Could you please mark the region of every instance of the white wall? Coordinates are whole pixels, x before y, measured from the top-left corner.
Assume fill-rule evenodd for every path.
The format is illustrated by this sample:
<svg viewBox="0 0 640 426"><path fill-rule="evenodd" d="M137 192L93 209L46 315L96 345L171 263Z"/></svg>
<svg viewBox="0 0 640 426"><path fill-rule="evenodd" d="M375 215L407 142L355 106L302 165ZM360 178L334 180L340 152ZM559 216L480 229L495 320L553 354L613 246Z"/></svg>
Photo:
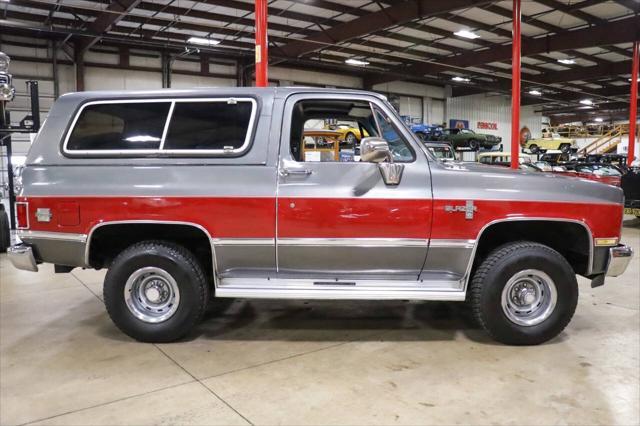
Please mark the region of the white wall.
<svg viewBox="0 0 640 426"><path fill-rule="evenodd" d="M447 98L447 109L448 115L445 119L448 125L450 119L468 120L471 129L480 133L491 134L502 137L504 150L510 152L511 128L511 102L509 96L489 96L482 94L459 97ZM521 106L520 128L527 126L534 138L541 136L542 124L542 113L534 113L535 106ZM497 123L497 130L477 129L478 122L492 122Z"/></svg>

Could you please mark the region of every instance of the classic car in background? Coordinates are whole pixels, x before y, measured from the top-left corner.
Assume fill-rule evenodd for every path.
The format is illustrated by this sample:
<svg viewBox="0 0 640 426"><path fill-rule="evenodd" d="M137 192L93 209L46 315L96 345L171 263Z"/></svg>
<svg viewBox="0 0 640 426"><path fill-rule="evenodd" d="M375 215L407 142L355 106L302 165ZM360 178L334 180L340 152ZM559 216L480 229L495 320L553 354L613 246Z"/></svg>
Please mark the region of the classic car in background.
<svg viewBox="0 0 640 426"><path fill-rule="evenodd" d="M428 142L424 144L427 149L439 160L444 162L449 161L455 161L456 159L455 152L450 144L446 143Z"/></svg>
<svg viewBox="0 0 640 426"><path fill-rule="evenodd" d="M511 162L511 157L510 153L500 152L489 152L478 154L477 160L479 163L493 165L506 166L510 166ZM519 154L519 164L528 164L532 163L532 159L527 155Z"/></svg>
<svg viewBox="0 0 640 426"><path fill-rule="evenodd" d="M620 185L624 192L625 198L624 213L627 214L634 215L640 219L640 166L633 166L622 176Z"/></svg>
<svg viewBox="0 0 640 426"><path fill-rule="evenodd" d="M563 165L568 163L575 159L568 153L564 153L558 150L549 150L540 157L538 160L546 162L552 165Z"/></svg>
<svg viewBox="0 0 640 426"><path fill-rule="evenodd" d="M338 123L334 125L329 125L329 130L337 131L340 135L340 140L345 143L350 145L354 145L358 142L364 137L368 137L369 135L365 129L361 132L359 128L355 126L355 123Z"/></svg>
<svg viewBox="0 0 640 426"><path fill-rule="evenodd" d="M442 126L435 125L431 125L420 123L412 124L409 126L412 132L419 136L421 140L426 141L436 141L441 139L443 135L443 130Z"/></svg>
<svg viewBox="0 0 640 426"><path fill-rule="evenodd" d="M503 138L497 136L486 134L477 133L469 129L463 129L451 128L444 130L442 140L444 140L451 143L454 149L467 148L473 151L477 151L481 148L491 149L500 144Z"/></svg>
<svg viewBox="0 0 640 426"><path fill-rule="evenodd" d="M576 148L576 140L562 137L559 134L555 133L550 137L544 137L536 139L530 139L524 144L523 149L535 154L539 152L545 152L549 150L559 150L564 153L569 153L572 148Z"/></svg>

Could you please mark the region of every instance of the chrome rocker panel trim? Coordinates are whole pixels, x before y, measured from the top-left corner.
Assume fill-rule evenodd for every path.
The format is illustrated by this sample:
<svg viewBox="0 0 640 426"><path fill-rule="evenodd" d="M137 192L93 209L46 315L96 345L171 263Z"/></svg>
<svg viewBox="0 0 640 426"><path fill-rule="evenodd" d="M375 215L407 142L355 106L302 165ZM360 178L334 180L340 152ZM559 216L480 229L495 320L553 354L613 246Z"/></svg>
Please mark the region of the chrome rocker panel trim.
<svg viewBox="0 0 640 426"><path fill-rule="evenodd" d="M457 288L458 281L433 283L427 288L418 281L347 280L307 279L269 279L225 278L220 280L216 289L216 297L249 298L282 299L309 299L342 300L424 300L463 301L465 297L465 293Z"/></svg>

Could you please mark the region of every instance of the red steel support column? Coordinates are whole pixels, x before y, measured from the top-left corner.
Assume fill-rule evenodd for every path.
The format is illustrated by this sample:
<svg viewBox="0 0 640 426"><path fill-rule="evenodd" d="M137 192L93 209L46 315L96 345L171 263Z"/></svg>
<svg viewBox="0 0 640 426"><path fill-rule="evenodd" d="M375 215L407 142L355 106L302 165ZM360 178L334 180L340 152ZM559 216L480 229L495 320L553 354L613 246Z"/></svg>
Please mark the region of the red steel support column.
<svg viewBox="0 0 640 426"><path fill-rule="evenodd" d="M512 114L511 137L511 169L519 169L520 135L520 117L521 69L521 0L513 0L513 12L512 57Z"/></svg>
<svg viewBox="0 0 640 426"><path fill-rule="evenodd" d="M631 77L630 111L629 126L629 134L627 160L629 167L634 159L635 150L636 132L637 111L638 93L638 79L640 55L640 41L635 41L633 45L633 61Z"/></svg>
<svg viewBox="0 0 640 426"><path fill-rule="evenodd" d="M256 87L268 87L268 53L267 46L268 42L267 37L267 0L255 0L255 73Z"/></svg>

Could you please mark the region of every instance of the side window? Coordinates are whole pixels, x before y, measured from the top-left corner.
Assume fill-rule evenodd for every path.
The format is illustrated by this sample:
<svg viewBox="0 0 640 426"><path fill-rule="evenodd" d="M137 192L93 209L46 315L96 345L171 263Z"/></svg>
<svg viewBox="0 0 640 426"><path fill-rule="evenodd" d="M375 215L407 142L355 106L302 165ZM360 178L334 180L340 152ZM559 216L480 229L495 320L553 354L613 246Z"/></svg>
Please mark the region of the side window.
<svg viewBox="0 0 640 426"><path fill-rule="evenodd" d="M176 102L174 108L163 149L168 150L238 150L248 143L249 130L253 109L253 103L246 101L226 102L204 102Z"/></svg>
<svg viewBox="0 0 640 426"><path fill-rule="evenodd" d="M413 151L401 135L398 129L393 124L389 118L380 110L376 107L374 107L377 122L379 126L382 138L386 140L389 146L394 162L410 162L415 159Z"/></svg>
<svg viewBox="0 0 640 426"><path fill-rule="evenodd" d="M159 148L164 127L170 106L170 102L159 102L141 103L113 103L88 105L82 111L67 142L66 150L87 151L112 150L154 150Z"/></svg>
<svg viewBox="0 0 640 426"><path fill-rule="evenodd" d="M298 101L293 108L291 120L290 139L291 155L296 161L305 162L358 162L360 157L360 143L363 138L379 135L374 117L369 102L362 101L316 99Z"/></svg>

